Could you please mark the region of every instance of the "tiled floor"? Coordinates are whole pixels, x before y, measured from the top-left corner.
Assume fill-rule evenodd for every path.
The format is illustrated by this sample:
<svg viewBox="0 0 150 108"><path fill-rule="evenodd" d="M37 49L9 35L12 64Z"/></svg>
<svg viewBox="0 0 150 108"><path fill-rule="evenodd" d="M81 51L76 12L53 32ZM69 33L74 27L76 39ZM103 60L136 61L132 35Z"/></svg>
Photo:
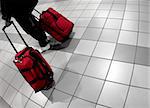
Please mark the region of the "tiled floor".
<svg viewBox="0 0 150 108"><path fill-rule="evenodd" d="M150 5L150 1L146 0L40 0L38 6L35 8L41 11L47 9L48 7L52 7L74 22L75 26L71 35L72 39L68 47L59 51L49 51L43 55L51 65L53 70L56 83L55 87L49 90L36 93L33 90L23 78L12 62L14 58L15 53L1 30L0 31L0 98L1 96L0 104L0 108L9 108L9 106L3 105L2 100L8 103L13 108L150 108L150 17L149 19L150 11L149 9ZM15 30L12 25L7 31L18 50L21 50L24 46L22 42L18 37ZM23 36L28 43L36 48L39 47L37 41L32 38L25 33L15 21ZM4 21L0 20L0 28L4 26ZM39 14L34 12L35 16Z"/></svg>

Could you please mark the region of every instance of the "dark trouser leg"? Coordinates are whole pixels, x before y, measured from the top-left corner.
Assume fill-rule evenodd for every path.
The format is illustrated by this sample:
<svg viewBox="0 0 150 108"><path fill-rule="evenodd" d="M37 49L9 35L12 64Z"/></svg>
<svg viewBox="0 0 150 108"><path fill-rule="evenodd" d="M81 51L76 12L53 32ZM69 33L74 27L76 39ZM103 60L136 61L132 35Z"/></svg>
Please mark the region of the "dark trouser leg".
<svg viewBox="0 0 150 108"><path fill-rule="evenodd" d="M15 17L16 20L27 34L29 34L35 39L39 41L39 45L42 47L46 46L47 45L46 38L47 38L45 32L41 29L38 27L36 26L38 26L38 22L34 17L33 15L23 15L21 16L22 15Z"/></svg>

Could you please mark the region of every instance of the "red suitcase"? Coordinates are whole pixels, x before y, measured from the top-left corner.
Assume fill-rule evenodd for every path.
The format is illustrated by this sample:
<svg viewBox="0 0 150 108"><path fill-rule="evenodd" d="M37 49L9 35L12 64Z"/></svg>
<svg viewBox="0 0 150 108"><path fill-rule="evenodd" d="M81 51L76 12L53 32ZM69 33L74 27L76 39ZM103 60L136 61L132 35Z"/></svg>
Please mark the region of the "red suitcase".
<svg viewBox="0 0 150 108"><path fill-rule="evenodd" d="M44 10L40 15L40 20L39 18L40 25L44 31L46 31L48 33L54 38L58 41L61 42L63 42L68 39L70 34L72 31L74 24L69 20L59 13L52 8L48 8L45 12Z"/></svg>
<svg viewBox="0 0 150 108"><path fill-rule="evenodd" d="M14 25L14 26L18 32L23 41L27 47L22 50L19 52L17 52L17 51L13 44L9 38L6 32L5 31L6 26L4 26L3 30L10 43L16 52L15 59L13 61L20 72L25 79L30 85L34 90L36 92L40 91L41 90L48 89L52 87L54 83L53 76L53 72L50 66L42 56L39 52L31 47L28 47L28 46L21 35L17 28L14 24L13 22L10 23Z"/></svg>

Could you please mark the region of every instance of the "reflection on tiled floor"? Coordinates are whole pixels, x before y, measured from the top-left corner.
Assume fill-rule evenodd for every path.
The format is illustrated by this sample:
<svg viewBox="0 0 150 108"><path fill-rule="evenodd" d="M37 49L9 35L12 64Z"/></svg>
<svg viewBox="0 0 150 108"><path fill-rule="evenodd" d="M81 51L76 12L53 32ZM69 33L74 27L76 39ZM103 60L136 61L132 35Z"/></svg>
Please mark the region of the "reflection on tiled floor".
<svg viewBox="0 0 150 108"><path fill-rule="evenodd" d="M67 41L64 45L68 45L67 48L57 51L49 51L43 54L45 58L52 67L56 84L54 88L36 93L33 90L23 78L15 66L12 61L14 58L15 53L1 29L4 25L4 21L0 20L0 98L0 108L10 108L5 105L4 104L3 100L13 108L150 108L150 19L149 17L150 13L149 9L150 1L146 0L41 0L36 8L41 12L49 7L51 7L55 9L72 21L75 25L71 35L72 39ZM25 47L23 43L20 39L12 25L6 30L18 50L20 50ZM15 22L28 44L37 48L39 47L38 42L26 34L16 22ZM35 16L39 13L34 12Z"/></svg>

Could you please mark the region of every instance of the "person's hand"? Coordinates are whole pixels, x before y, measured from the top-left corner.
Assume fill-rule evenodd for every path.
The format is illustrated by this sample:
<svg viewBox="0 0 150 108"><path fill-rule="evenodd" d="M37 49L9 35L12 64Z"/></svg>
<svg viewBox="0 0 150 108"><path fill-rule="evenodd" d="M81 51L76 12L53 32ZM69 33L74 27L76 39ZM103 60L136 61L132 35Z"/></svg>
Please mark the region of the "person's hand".
<svg viewBox="0 0 150 108"><path fill-rule="evenodd" d="M2 19L5 20L5 26L7 27L11 25L11 18L12 17L8 16L4 15L6 16L2 15Z"/></svg>
<svg viewBox="0 0 150 108"><path fill-rule="evenodd" d="M11 21L10 20L6 20L5 23L6 28L7 27L11 25Z"/></svg>

